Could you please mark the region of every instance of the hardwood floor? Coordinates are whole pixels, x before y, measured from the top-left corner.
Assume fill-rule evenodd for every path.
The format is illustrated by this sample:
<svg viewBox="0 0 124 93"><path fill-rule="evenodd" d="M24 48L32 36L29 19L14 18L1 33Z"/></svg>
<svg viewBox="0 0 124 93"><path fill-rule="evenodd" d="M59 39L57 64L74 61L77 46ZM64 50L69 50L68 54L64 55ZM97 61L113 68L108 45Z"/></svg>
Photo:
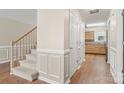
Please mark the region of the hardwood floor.
<svg viewBox="0 0 124 93"><path fill-rule="evenodd" d="M9 63L4 63L6 64L0 64L0 84L48 84L45 82L40 80L36 80L32 82L29 81L16 76L12 75L9 74Z"/></svg>
<svg viewBox="0 0 124 93"><path fill-rule="evenodd" d="M114 84L114 81L112 76L110 72L110 68L109 66L105 61L105 55L99 55L87 54L86 57L86 62L82 64L80 69L76 71L76 72L72 77L70 81L70 84Z"/></svg>
<svg viewBox="0 0 124 93"><path fill-rule="evenodd" d="M111 74L109 69L110 69L109 65L105 62L105 56L103 55L95 55L89 54L87 55L86 56L86 62L85 62L82 64L80 69L76 71L76 72L72 77L70 81L70 84L114 84L114 81ZM29 81L13 75L9 75L9 63L4 63L6 64L0 64L0 84L48 84L45 82L40 80L36 80L32 82Z"/></svg>

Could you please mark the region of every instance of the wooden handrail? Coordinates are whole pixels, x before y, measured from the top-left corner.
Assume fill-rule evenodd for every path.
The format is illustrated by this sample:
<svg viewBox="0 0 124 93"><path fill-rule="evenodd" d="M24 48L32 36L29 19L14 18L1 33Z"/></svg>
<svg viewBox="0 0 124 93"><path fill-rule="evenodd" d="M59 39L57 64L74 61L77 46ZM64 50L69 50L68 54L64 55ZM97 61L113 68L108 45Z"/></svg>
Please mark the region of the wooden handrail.
<svg viewBox="0 0 124 93"><path fill-rule="evenodd" d="M13 40L13 45L19 41L32 32L36 29L37 29L37 26L36 26L28 32L26 33L18 39L14 41Z"/></svg>

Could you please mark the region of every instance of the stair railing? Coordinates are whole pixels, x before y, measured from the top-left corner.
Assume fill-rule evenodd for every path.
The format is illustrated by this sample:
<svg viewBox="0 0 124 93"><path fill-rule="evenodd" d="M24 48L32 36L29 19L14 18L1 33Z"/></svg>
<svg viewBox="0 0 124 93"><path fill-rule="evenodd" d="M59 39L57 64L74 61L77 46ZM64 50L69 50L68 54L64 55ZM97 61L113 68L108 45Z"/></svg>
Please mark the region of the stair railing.
<svg viewBox="0 0 124 93"><path fill-rule="evenodd" d="M10 74L12 74L12 71L14 67L19 66L19 62L20 60L24 60L25 59L25 55L28 54L32 53L31 52L31 48L32 49L36 48L36 41L33 41L33 33L36 31L37 27L36 25L35 27L25 34L21 36L21 37L16 40L12 40L10 46L11 44L11 48L10 51L11 55L10 58L11 56L10 67Z"/></svg>

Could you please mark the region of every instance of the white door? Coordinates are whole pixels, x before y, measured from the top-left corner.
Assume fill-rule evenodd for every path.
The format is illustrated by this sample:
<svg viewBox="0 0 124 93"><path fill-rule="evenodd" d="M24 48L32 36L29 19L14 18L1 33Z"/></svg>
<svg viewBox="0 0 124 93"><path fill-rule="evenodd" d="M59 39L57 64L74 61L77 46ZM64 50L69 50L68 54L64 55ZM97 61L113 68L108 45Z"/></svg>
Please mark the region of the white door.
<svg viewBox="0 0 124 93"><path fill-rule="evenodd" d="M74 15L70 14L70 76L72 76L76 70L77 68L77 59L76 61L77 57L77 35L78 25L76 23L76 17L75 19Z"/></svg>
<svg viewBox="0 0 124 93"><path fill-rule="evenodd" d="M79 39L79 48L78 48L80 56L80 64L79 65L83 62L85 55L85 32L84 34L85 29L84 24L79 24L79 37L78 35Z"/></svg>

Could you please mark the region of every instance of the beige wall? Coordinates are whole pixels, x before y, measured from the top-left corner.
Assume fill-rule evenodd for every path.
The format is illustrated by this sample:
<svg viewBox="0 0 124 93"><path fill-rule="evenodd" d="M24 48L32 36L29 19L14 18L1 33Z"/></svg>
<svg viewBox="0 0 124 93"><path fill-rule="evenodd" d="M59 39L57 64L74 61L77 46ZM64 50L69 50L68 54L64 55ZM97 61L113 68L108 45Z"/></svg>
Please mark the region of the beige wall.
<svg viewBox="0 0 124 93"><path fill-rule="evenodd" d="M0 17L0 45L9 45L11 40L14 40L18 38L25 33L30 30L33 26L28 24L21 23L21 22L13 20L6 18Z"/></svg>
<svg viewBox="0 0 124 93"><path fill-rule="evenodd" d="M110 29L109 27L110 33L110 46L114 48L116 48L117 44L117 18L116 11L118 10L113 10L111 11L110 22L110 27L109 25Z"/></svg>
<svg viewBox="0 0 124 93"><path fill-rule="evenodd" d="M66 21L66 18L69 19L68 18L68 14L65 13L65 10L56 10L52 9L54 10L48 10L50 9L45 10L41 9L43 10L38 10L38 22L37 26L38 25L37 37L38 47L37 45L38 49L42 49L57 50L63 50L64 48L64 41L66 41L66 39L64 39L64 29L68 30L67 29L69 28L64 28L64 18ZM67 40L65 47L68 47L68 42ZM65 24L68 24L68 22L66 23L65 21ZM65 14L67 17L65 18ZM67 37L66 35L65 37Z"/></svg>
<svg viewBox="0 0 124 93"><path fill-rule="evenodd" d="M70 25L70 21L69 23L70 19L70 15L69 10L66 10L64 14L65 15L64 20L64 49L69 49L70 48L69 45L70 47L69 43L69 39Z"/></svg>

